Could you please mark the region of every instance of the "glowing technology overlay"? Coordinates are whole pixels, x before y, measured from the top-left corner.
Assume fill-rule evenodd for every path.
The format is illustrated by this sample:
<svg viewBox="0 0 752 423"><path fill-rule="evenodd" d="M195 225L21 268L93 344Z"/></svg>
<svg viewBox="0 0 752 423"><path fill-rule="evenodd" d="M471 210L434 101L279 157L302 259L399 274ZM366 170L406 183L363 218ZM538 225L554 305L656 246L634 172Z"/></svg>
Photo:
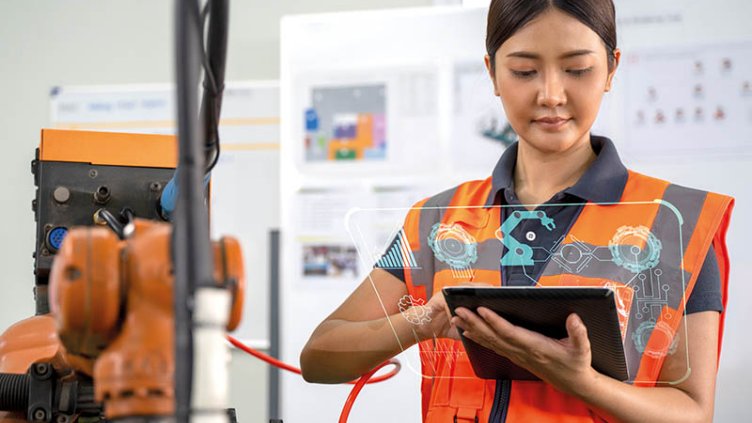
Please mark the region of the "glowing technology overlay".
<svg viewBox="0 0 752 423"><path fill-rule="evenodd" d="M374 209L354 209L347 214L346 223L364 269L381 268L393 274L409 271L413 285L426 288L426 302L443 287L476 284L500 286L499 273L504 267L516 267L529 281L529 286L599 286L614 289L621 333L630 375L629 382L642 382L637 376L642 358L664 359L669 356L685 363L686 374L676 380L659 380L658 383L675 384L685 379L690 372L685 320L680 317L687 299L685 288L691 275L684 270L683 247L687 241L682 234L683 217L677 208L664 200L632 203L532 205L526 208L516 206L476 207L442 207ZM458 341L436 338L422 343L421 356L435 367L408 362L406 366L426 377L465 377L441 375L440 366L451 366L467 357ZM372 282L388 320L403 318L418 326L430 323L429 311L421 309L410 310L410 305L426 307L421 298L387 300ZM616 206L623 212L603 215L622 218L600 220L596 228L555 221L562 207L582 208L581 216L590 207L607 209ZM421 220L413 234L403 226L408 212ZM551 242L551 233L558 227L562 235ZM394 333L403 350L408 346Z"/></svg>

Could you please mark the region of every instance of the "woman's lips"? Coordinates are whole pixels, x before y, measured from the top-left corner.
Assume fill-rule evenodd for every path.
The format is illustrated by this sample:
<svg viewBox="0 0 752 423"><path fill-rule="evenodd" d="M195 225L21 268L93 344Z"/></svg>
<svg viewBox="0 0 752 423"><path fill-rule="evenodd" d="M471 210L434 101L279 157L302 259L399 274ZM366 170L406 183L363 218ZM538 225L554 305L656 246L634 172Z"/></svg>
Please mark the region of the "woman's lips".
<svg viewBox="0 0 752 423"><path fill-rule="evenodd" d="M553 131L558 130L564 127L572 118L554 117L545 117L543 118L536 119L532 122L538 125L545 130Z"/></svg>

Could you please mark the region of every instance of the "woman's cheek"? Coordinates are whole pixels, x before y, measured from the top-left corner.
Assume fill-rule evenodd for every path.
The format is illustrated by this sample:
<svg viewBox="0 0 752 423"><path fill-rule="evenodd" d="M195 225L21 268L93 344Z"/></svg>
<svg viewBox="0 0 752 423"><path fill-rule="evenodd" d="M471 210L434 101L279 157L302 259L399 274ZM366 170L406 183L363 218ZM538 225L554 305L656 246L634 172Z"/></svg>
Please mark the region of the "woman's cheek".
<svg viewBox="0 0 752 423"><path fill-rule="evenodd" d="M533 118L535 110L534 111L535 100L534 95L523 89L511 89L507 84L507 88L500 90L502 106L511 124L517 130L522 130L529 122Z"/></svg>

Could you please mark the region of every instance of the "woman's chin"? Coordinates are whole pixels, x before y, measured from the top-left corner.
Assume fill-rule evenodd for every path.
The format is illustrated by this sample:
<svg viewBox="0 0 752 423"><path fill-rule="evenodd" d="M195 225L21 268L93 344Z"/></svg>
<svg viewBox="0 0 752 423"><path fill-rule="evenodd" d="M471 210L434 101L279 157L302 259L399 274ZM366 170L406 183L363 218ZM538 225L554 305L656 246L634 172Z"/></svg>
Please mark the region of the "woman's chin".
<svg viewBox="0 0 752 423"><path fill-rule="evenodd" d="M588 136L583 137L579 136L571 131L565 131L553 133L547 132L535 131L527 138L520 135L520 142L525 144L543 153L550 154L561 153L570 150L580 144L589 140Z"/></svg>

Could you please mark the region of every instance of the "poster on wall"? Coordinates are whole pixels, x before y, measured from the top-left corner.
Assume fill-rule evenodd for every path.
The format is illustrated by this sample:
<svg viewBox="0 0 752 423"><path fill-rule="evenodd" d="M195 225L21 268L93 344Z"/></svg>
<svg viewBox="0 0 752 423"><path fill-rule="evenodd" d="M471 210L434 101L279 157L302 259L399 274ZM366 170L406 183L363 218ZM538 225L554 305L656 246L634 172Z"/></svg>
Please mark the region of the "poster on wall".
<svg viewBox="0 0 752 423"><path fill-rule="evenodd" d="M435 67L419 66L396 66L382 69L318 72L298 76L294 91L297 95L294 103L296 130L291 136L295 141L299 163L303 172L340 174L345 171L352 175L371 174L375 170L400 169L405 173L416 172L420 166L428 166L439 153L439 122L437 102L439 89ZM416 162L413 157L421 157L427 160Z"/></svg>
<svg viewBox="0 0 752 423"><path fill-rule="evenodd" d="M316 286L325 288L327 282L331 283L330 287L337 289L355 283L364 269L358 261L357 251L346 235L345 224L349 210L368 201L368 197L362 194L362 190L351 187L309 187L299 190L293 198L297 209L293 240L296 257L294 262L288 265L291 269L297 283L304 287ZM317 282L313 286L310 282Z"/></svg>
<svg viewBox="0 0 752 423"><path fill-rule="evenodd" d="M308 244L303 246L303 277L307 278L314 277L345 278L355 278L358 273L358 262L357 251L354 246L338 244L318 243L320 244Z"/></svg>
<svg viewBox="0 0 752 423"><path fill-rule="evenodd" d="M52 127L62 129L175 135L176 129L175 91L172 84L135 84L130 85L59 87L52 89L50 97ZM219 129L223 149L227 151L267 148L277 149L279 142L279 87L276 81L257 81L251 82L227 82L223 95L222 112Z"/></svg>
<svg viewBox="0 0 752 423"><path fill-rule="evenodd" d="M626 57L626 101L625 124L629 141L628 148L631 153L661 157L677 155L700 156L752 154L752 65L752 44L746 44L668 48L633 52Z"/></svg>
<svg viewBox="0 0 752 423"><path fill-rule="evenodd" d="M55 87L50 91L51 120L54 127L64 129L159 134L175 134L175 100L174 89L171 84L144 84L139 85L88 86L70 87Z"/></svg>
<svg viewBox="0 0 752 423"><path fill-rule="evenodd" d="M462 170L474 170L490 172L506 148L518 139L505 114L500 99L494 95L494 86L482 61L456 64L454 71L454 105L452 118L451 145L451 155L455 168Z"/></svg>
<svg viewBox="0 0 752 423"><path fill-rule="evenodd" d="M299 281L305 287L311 281L331 281L336 288L347 282L358 282L369 273L375 263L386 254L392 241L401 228L409 208L422 198L431 194L434 190L423 185L377 186L369 187L365 184L358 187L346 187L308 188L300 190L295 196L296 209L301 211L296 218L294 242L300 252L298 269ZM358 212L365 209L373 211L367 215L371 218L366 224L354 225L362 214ZM356 236L371 240L367 247L363 245L357 246L353 240Z"/></svg>

